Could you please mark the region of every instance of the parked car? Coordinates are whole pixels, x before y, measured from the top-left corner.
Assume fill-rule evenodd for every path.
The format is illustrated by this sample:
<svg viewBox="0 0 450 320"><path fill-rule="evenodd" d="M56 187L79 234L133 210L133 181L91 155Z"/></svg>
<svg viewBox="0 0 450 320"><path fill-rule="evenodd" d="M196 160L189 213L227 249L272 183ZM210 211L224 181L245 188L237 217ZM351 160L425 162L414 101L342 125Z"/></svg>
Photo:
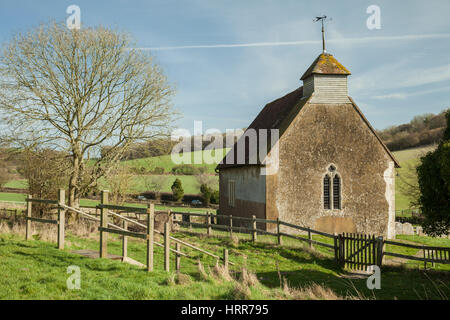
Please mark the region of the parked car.
<svg viewBox="0 0 450 320"><path fill-rule="evenodd" d="M136 197L138 198L136 199L141 200L146 200L146 197L144 196L140 196L142 195Z"/></svg>
<svg viewBox="0 0 450 320"><path fill-rule="evenodd" d="M197 206L198 206L202 205L202 201L195 199L197 200L192 200L191 204Z"/></svg>

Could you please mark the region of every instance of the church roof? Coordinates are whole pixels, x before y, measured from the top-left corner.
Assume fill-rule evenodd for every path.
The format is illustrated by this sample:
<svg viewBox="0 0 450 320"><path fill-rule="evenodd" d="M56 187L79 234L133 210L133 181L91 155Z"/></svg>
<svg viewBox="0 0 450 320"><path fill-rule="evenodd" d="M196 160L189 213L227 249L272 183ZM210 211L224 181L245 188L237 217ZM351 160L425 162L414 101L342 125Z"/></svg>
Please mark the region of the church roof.
<svg viewBox="0 0 450 320"><path fill-rule="evenodd" d="M282 129L282 125L286 122L287 119L291 118L294 110L296 115L309 99L306 98L302 99L303 95L303 87L301 87L266 105L246 130L246 132L250 129L254 129L257 133L262 129L268 129L268 139L270 139L270 129ZM245 164L237 164L237 143L235 143L233 147L229 152L232 156L234 162L230 163L226 162L227 157L225 157L217 167L218 169L231 167L248 166L250 162L249 159L253 156L249 153L252 151L248 144L245 145ZM259 158L255 165L262 165ZM259 148L259 139L257 145ZM258 149L254 151L258 153Z"/></svg>
<svg viewBox="0 0 450 320"><path fill-rule="evenodd" d="M346 75L350 75L351 73L329 53L321 53L312 64L306 71L301 78L302 81L313 74L327 74Z"/></svg>

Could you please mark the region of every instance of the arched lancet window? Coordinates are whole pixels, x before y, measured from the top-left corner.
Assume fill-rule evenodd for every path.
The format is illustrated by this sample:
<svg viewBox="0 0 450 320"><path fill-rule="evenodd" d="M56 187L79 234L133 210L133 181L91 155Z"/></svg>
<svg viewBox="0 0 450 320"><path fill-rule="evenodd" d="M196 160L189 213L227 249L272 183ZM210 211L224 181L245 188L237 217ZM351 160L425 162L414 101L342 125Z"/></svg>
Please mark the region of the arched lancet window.
<svg viewBox="0 0 450 320"><path fill-rule="evenodd" d="M340 175L336 172L337 170L334 165L330 165L326 174L323 179L323 201L324 209L341 209L341 179Z"/></svg>
<svg viewBox="0 0 450 320"><path fill-rule="evenodd" d="M341 197L340 193L341 185L341 180L338 174L336 174L333 179L333 208L336 209L341 209Z"/></svg>
<svg viewBox="0 0 450 320"><path fill-rule="evenodd" d="M331 180L329 175L328 174L324 176L323 183L323 193L324 209L331 209L330 192L330 182Z"/></svg>

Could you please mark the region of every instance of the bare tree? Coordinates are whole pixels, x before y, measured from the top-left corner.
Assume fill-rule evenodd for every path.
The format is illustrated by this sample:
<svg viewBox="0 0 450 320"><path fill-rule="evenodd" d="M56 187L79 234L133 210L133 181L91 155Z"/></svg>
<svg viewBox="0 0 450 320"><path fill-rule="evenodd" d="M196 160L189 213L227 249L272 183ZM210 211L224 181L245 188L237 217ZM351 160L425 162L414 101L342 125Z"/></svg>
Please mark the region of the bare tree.
<svg viewBox="0 0 450 320"><path fill-rule="evenodd" d="M206 185L209 188L213 190L218 190L218 180L216 177L216 176L204 173L202 174L198 174L195 176L197 187L200 189L202 185Z"/></svg>
<svg viewBox="0 0 450 320"><path fill-rule="evenodd" d="M134 190L132 185L133 181L133 176L130 171L126 166L117 163L110 169L108 173L105 177L107 186L111 194L111 202L118 204L122 204L126 201L126 196Z"/></svg>
<svg viewBox="0 0 450 320"><path fill-rule="evenodd" d="M5 142L38 142L40 146L66 152L71 162L69 173L69 205L78 206L81 195L97 185L98 179L106 174L113 163L119 160L130 144L166 135L175 114L169 100L173 92L160 67L154 63L150 53L129 48L133 45L128 34L114 31L101 27L70 30L63 24L49 23L16 36L4 46L0 55L0 117L5 129Z"/></svg>
<svg viewBox="0 0 450 320"><path fill-rule="evenodd" d="M167 181L167 177L163 175L147 175L149 176L145 176L144 181L146 189L150 191L154 191L155 193L155 199L159 199L161 191L163 190L166 185Z"/></svg>
<svg viewBox="0 0 450 320"><path fill-rule="evenodd" d="M2 187L12 179L12 175L9 171L8 167L5 161L2 161L0 158L0 187Z"/></svg>
<svg viewBox="0 0 450 320"><path fill-rule="evenodd" d="M0 187L4 187L7 183L19 177L18 176L16 172L17 166L16 167L17 161L13 161L13 157L12 157L10 149L6 148L1 148L1 145L0 148Z"/></svg>

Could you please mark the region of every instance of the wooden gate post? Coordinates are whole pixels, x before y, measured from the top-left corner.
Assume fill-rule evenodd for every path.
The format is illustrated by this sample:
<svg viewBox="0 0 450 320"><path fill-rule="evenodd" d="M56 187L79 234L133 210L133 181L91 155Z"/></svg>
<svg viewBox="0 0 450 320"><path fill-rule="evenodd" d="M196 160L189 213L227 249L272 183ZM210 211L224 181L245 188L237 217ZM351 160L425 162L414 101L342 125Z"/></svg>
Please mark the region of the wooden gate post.
<svg viewBox="0 0 450 320"><path fill-rule="evenodd" d="M149 272L153 271L154 259L154 204L149 204L147 210L147 271Z"/></svg>
<svg viewBox="0 0 450 320"><path fill-rule="evenodd" d="M164 225L164 268L166 272L169 272L170 270L170 239L169 228L169 224L167 221Z"/></svg>
<svg viewBox="0 0 450 320"><path fill-rule="evenodd" d="M65 241L65 208L60 205L65 205L65 190L63 189L59 189L58 196L58 235L57 239L58 245L58 249L64 249Z"/></svg>
<svg viewBox="0 0 450 320"><path fill-rule="evenodd" d="M211 221L211 213L209 212L207 212L207 235L209 238L212 234Z"/></svg>
<svg viewBox="0 0 450 320"><path fill-rule="evenodd" d="M107 232L100 231L100 258L107 258L108 255L107 250ZM108 227L108 209L102 207L101 210L100 221L100 225L103 229ZM104 189L101 193L101 204L108 204L108 191Z"/></svg>
<svg viewBox="0 0 450 320"><path fill-rule="evenodd" d="M31 240L32 233L31 226L31 220L27 219L26 222L26 240ZM31 218L32 212L32 203L31 201L27 201L27 218ZM32 195L28 195L28 200L30 200L32 199Z"/></svg>
<svg viewBox="0 0 450 320"><path fill-rule="evenodd" d="M381 269L383 257L383 237L381 236L377 238L377 264Z"/></svg>
<svg viewBox="0 0 450 320"><path fill-rule="evenodd" d="M123 235L122 238L122 259L123 261L126 260L127 256L127 252L128 238L126 235ZM123 222L123 229L128 230L128 223L125 219Z"/></svg>
<svg viewBox="0 0 450 320"><path fill-rule="evenodd" d="M257 230L256 221L256 217L254 214L252 217L252 240L254 244L257 240L257 232L256 228Z"/></svg>
<svg viewBox="0 0 450 320"><path fill-rule="evenodd" d="M176 257L175 261L176 271L179 272L180 270L181 264L180 266L181 259L181 255L178 253L181 252L181 246L177 241L176 246Z"/></svg>
<svg viewBox="0 0 450 320"><path fill-rule="evenodd" d="M339 259L338 242L338 238L337 233L334 233L334 239L333 237L334 243L334 247L335 259L336 263L339 263Z"/></svg>
<svg viewBox="0 0 450 320"><path fill-rule="evenodd" d="M345 256L344 240L342 234L339 234L338 239L338 244L339 260L339 264L343 269L345 265L344 255Z"/></svg>
<svg viewBox="0 0 450 320"><path fill-rule="evenodd" d="M277 233L278 245L282 245L282 237L280 227L280 220L278 216L277 218Z"/></svg>

